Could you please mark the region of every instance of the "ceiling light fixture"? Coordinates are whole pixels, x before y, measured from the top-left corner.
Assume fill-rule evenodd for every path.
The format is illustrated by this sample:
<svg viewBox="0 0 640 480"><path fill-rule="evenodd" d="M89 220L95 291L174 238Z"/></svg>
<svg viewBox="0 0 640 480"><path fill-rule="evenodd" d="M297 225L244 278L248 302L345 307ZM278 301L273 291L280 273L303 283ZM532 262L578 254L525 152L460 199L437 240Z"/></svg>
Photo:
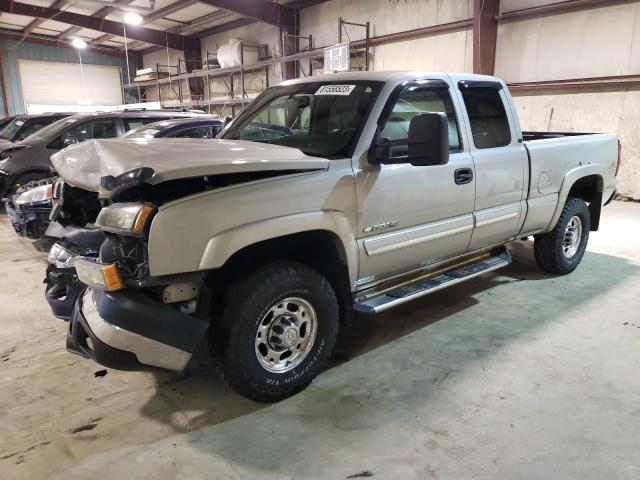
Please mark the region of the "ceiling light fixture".
<svg viewBox="0 0 640 480"><path fill-rule="evenodd" d="M79 49L83 49L87 47L87 43L83 40L78 38L74 38L76 39L73 39L72 44L73 47Z"/></svg>
<svg viewBox="0 0 640 480"><path fill-rule="evenodd" d="M143 22L143 17L140 15L134 12L127 12L124 16L124 20L126 24L133 25L139 25Z"/></svg>

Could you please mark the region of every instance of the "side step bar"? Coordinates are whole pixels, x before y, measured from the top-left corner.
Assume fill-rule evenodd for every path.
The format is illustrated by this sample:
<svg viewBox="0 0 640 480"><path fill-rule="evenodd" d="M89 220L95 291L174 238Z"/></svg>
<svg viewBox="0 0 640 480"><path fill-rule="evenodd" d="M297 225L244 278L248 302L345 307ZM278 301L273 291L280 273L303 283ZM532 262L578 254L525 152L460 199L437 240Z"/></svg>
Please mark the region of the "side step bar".
<svg viewBox="0 0 640 480"><path fill-rule="evenodd" d="M509 265L512 261L509 251L505 248L496 254L458 268L453 269L429 278L419 279L415 282L402 285L394 289L389 290L377 296L369 297L363 297L362 301L354 301L354 310L360 313L371 314L380 312L450 286L460 283L483 274Z"/></svg>

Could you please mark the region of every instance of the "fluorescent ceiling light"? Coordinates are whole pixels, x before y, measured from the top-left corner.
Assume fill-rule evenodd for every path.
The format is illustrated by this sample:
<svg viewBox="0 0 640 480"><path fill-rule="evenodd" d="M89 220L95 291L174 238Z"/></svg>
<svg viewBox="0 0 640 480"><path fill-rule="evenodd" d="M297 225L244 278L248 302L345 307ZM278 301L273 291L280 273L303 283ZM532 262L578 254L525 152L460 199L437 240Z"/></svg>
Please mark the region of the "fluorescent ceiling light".
<svg viewBox="0 0 640 480"><path fill-rule="evenodd" d="M84 40L77 38L72 40L72 46L78 49L83 49L87 47L87 43Z"/></svg>
<svg viewBox="0 0 640 480"><path fill-rule="evenodd" d="M124 19L125 23L132 25L139 25L142 23L143 19L139 14L132 12L128 12L124 15Z"/></svg>

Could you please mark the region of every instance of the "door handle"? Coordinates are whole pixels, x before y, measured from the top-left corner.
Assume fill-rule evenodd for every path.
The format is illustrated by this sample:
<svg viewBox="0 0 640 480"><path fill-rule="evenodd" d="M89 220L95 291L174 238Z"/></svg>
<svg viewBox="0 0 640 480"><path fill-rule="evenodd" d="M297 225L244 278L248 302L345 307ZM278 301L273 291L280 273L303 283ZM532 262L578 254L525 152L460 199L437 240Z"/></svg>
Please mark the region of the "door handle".
<svg viewBox="0 0 640 480"><path fill-rule="evenodd" d="M454 175L455 183L459 185L470 183L473 179L473 170L470 168L463 168L455 170Z"/></svg>

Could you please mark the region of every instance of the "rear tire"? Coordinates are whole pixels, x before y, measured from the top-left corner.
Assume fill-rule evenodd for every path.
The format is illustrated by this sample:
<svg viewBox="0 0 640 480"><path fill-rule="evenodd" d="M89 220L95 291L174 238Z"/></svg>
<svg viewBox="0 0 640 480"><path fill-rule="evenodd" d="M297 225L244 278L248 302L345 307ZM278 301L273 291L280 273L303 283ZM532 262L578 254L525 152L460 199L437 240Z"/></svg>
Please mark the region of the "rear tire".
<svg viewBox="0 0 640 480"><path fill-rule="evenodd" d="M556 225L553 230L547 233L535 236L534 251L536 261L541 270L560 275L571 273L580 263L584 255L588 241L590 226L590 213L586 202L579 198L570 198L566 203Z"/></svg>
<svg viewBox="0 0 640 480"><path fill-rule="evenodd" d="M286 398L304 389L321 370L333 350L339 326L339 311L336 295L328 280L306 265L292 262L275 262L236 282L230 289L220 324L221 330L217 334L223 335L221 362L224 377L233 389L244 396L260 402L272 402Z"/></svg>

